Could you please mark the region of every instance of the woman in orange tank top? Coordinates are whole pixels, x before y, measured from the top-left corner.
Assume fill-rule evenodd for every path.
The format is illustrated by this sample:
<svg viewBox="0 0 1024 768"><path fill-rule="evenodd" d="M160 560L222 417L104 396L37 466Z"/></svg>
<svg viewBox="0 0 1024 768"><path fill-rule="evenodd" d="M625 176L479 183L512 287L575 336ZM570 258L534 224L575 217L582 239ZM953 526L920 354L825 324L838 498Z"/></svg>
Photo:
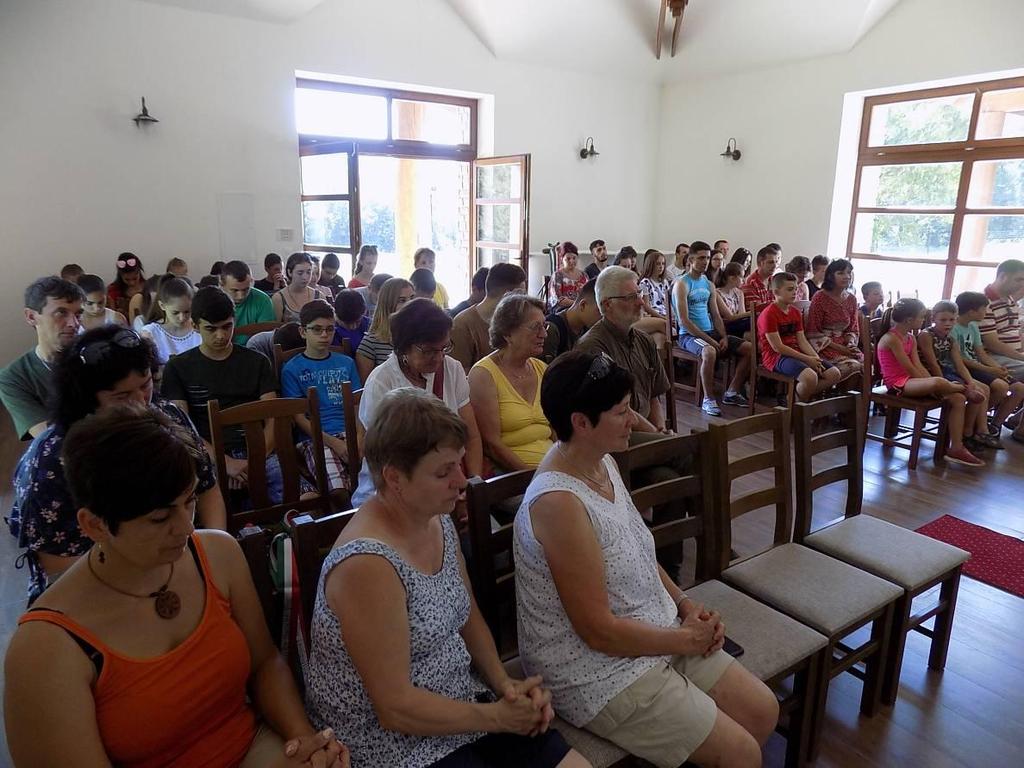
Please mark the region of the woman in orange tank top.
<svg viewBox="0 0 1024 768"><path fill-rule="evenodd" d="M245 560L235 540L220 531L194 532L195 466L202 447L163 414L127 405L85 418L68 431L63 452L66 478L77 505L79 526L96 544L41 596L23 617L7 651L5 705L8 744L16 767L28 766L222 768L298 767L337 768L349 765L347 753L329 731L318 733L310 725L290 672L271 640Z"/></svg>

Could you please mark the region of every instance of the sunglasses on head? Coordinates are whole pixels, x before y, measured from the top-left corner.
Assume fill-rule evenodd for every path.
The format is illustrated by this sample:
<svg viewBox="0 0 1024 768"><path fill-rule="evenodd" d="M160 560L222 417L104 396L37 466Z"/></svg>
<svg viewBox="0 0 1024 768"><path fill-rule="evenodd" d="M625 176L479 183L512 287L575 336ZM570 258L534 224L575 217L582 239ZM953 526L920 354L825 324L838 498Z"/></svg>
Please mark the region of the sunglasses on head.
<svg viewBox="0 0 1024 768"><path fill-rule="evenodd" d="M128 268L133 269L138 267L138 260L134 258L123 259L117 259L116 264L117 268L122 269L126 269Z"/></svg>
<svg viewBox="0 0 1024 768"><path fill-rule="evenodd" d="M130 349L138 347L141 343L141 338L133 330L123 329L117 333L109 340L101 340L89 343L80 350L79 358L83 364L92 366L100 363L108 358L115 347L123 349Z"/></svg>

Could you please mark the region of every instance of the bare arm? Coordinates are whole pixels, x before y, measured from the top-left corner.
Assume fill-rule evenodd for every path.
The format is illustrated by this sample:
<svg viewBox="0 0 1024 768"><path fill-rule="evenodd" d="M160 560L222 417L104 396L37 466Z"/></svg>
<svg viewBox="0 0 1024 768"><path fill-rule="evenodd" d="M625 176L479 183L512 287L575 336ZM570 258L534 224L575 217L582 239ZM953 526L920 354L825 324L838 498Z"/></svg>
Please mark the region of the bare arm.
<svg viewBox="0 0 1024 768"><path fill-rule="evenodd" d="M799 330L797 333L797 340L800 350L807 356L820 360L820 357L813 347L808 341L804 332Z"/></svg>
<svg viewBox="0 0 1024 768"><path fill-rule="evenodd" d="M356 367L359 374L360 381L365 382L367 378L374 368L375 367L374 360L362 354L357 353L355 356Z"/></svg>
<svg viewBox="0 0 1024 768"><path fill-rule="evenodd" d="M708 307L713 326L718 333L721 340L718 345L724 350L727 346L726 333L725 326L719 308L718 293L716 288L712 284L711 289L711 294L709 298Z"/></svg>
<svg viewBox="0 0 1024 768"><path fill-rule="evenodd" d="M475 366L470 370L469 379L471 399L483 446L486 452L499 466L508 471L517 471L529 468L515 453L502 442L500 418L500 408L496 386L490 372L481 366Z"/></svg>
<svg viewBox="0 0 1024 768"><path fill-rule="evenodd" d="M273 294L271 298L274 314L274 319L279 322L283 322L284 303L282 294L280 291Z"/></svg>
<svg viewBox="0 0 1024 768"><path fill-rule="evenodd" d="M483 445L478 427L472 402L471 401L457 411L460 417L467 426L467 434L465 460L470 476L481 476L483 471Z"/></svg>
<svg viewBox="0 0 1024 768"><path fill-rule="evenodd" d="M958 375L968 384L973 383L974 380L969 371L960 352L959 345L955 342L950 345L951 356Z"/></svg>
<svg viewBox="0 0 1024 768"><path fill-rule="evenodd" d="M990 353L1012 358L1018 360L1024 361L1024 353L1010 345L1000 340L996 332L990 332L984 334L982 338L985 349Z"/></svg>
<svg viewBox="0 0 1024 768"><path fill-rule="evenodd" d="M711 636L687 627L662 627L613 614L608 603L603 555L585 508L576 496L566 492L553 492L542 495L529 509L534 534L542 547L563 607L578 635L592 649L611 656L630 657L703 653L710 644Z"/></svg>
<svg viewBox="0 0 1024 768"><path fill-rule="evenodd" d="M927 371L920 366L919 359L916 364L905 352L902 346L898 341L890 332L883 336L879 343L892 353L902 368L912 377L926 377L930 375ZM916 348L912 348L913 357L917 357L916 352Z"/></svg>
<svg viewBox="0 0 1024 768"><path fill-rule="evenodd" d="M766 332L765 338L774 351L778 354L793 358L805 363L810 364L817 363L819 359L816 354L808 353L794 348L782 342L780 334L777 332ZM799 342L799 336L803 336L802 331L797 338ZM806 339L804 336L804 343L807 344Z"/></svg>
<svg viewBox="0 0 1024 768"><path fill-rule="evenodd" d="M942 377L942 371L935 354L932 333L928 331L923 331L918 335L917 344L921 360L925 368L929 371L930 375Z"/></svg>

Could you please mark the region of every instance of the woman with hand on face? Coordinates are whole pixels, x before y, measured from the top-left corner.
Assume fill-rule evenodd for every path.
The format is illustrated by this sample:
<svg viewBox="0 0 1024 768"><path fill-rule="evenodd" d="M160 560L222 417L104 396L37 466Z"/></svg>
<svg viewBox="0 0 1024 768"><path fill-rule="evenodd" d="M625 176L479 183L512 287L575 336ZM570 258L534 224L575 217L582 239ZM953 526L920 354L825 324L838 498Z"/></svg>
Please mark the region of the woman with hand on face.
<svg viewBox="0 0 1024 768"><path fill-rule="evenodd" d="M558 440L537 469L514 520L514 548L519 648L525 670L544 677L558 713L571 723L611 741L636 756L660 766L677 766L689 760L700 765L760 766L760 748L775 728L779 707L772 692L722 650L725 629L717 613L691 601L657 563L654 538L634 504L609 453L627 450L636 415L629 404L634 377L605 355L572 350L552 362L543 378L541 402Z"/></svg>
<svg viewBox="0 0 1024 768"><path fill-rule="evenodd" d="M317 298L325 299L323 292L312 283L313 271L313 261L308 253L298 252L290 255L286 263L285 270L288 286L272 295L272 299L276 320L283 323L298 322L300 311L305 304Z"/></svg>
<svg viewBox="0 0 1024 768"><path fill-rule="evenodd" d="M551 445L551 430L540 404L540 383L547 365L538 358L542 354L547 336L543 302L537 298L518 294L508 294L498 303L490 322L490 344L496 350L475 364L469 374L470 396L486 454L504 472L536 468Z"/></svg>
<svg viewBox="0 0 1024 768"><path fill-rule="evenodd" d="M561 268L557 269L552 276L550 283L549 305L552 311L557 311L565 309L572 305L579 290L588 279L586 274L578 268L578 248L572 242L565 242L560 246L561 260Z"/></svg>
<svg viewBox="0 0 1024 768"><path fill-rule="evenodd" d="M125 316L130 323L134 320L129 311L129 306L133 298L143 292L146 277L141 260L132 253L126 252L119 255L116 261L116 276L114 281L107 286L107 306Z"/></svg>
<svg viewBox="0 0 1024 768"><path fill-rule="evenodd" d="M406 768L509 768L589 765L548 727L554 716L540 678L510 679L497 654L494 641L475 603L450 515L467 482L462 469L467 433L465 423L440 400L421 390L401 387L384 395L377 404L375 420L366 435L365 454L375 491L348 523L324 562L316 596L311 635L312 646L307 687L307 705L316 726L333 729L348 747L356 766L402 766ZM427 299L416 299L441 311Z"/></svg>
<svg viewBox="0 0 1024 768"><path fill-rule="evenodd" d="M7 739L15 766L132 767L342 768L349 765L346 752L329 731L316 732L309 723L290 670L273 645L245 559L235 539L220 531L195 531L197 468L208 459L201 441L159 411L137 405L125 405L84 419L69 430L62 452L67 481L75 501L78 526L94 544L20 619L4 663Z"/></svg>

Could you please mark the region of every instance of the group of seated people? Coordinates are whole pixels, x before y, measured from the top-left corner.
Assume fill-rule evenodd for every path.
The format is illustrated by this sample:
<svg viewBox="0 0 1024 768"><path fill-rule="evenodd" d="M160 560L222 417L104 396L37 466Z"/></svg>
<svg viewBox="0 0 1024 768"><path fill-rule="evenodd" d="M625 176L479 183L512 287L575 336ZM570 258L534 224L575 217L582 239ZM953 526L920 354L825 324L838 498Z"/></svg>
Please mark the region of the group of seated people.
<svg viewBox="0 0 1024 768"><path fill-rule="evenodd" d="M496 264L483 277L476 302L452 315L401 277L380 281L366 330L353 349L351 315L368 309L357 288L340 288L334 304L311 296L269 339L303 348L276 373L260 333L242 342L233 333L255 288L245 263L228 262L217 281L188 295L188 320L200 343L163 359L153 331L137 333L117 320L81 332L86 288L58 277L40 278L25 292L26 320L36 330L37 345L0 372L0 394L21 436L35 438L17 468L11 525L28 562L30 606L7 652L8 739L16 764L137 765L587 765L549 726L554 712L657 765L702 764L755 765L778 716L773 694L722 651L722 617L689 600L655 559L652 539L607 454L670 434L663 405L670 386L654 339L638 324L653 307L630 266L604 265L560 313L525 293L526 275L518 265ZM221 484L242 490L249 476L244 434L224 434L226 478L216 477L206 402L216 398L223 407L279 396L298 397L316 386L331 486L348 490L358 511L326 560L316 598L305 706L269 638L243 557L228 535ZM878 343L884 383L898 392L950 398L951 458L970 465L978 447L998 447L998 432L1024 400L1024 349L1016 301L1024 294L1024 262L1008 261L984 294L966 293L934 307L927 332L921 302L903 298L886 315L891 327ZM804 396L859 369L858 344L846 337L858 316L849 261L830 261L809 307L806 336L793 273L776 271L781 249L766 245L742 287L728 261L710 281L711 247L697 241L670 293L680 321L681 344L749 357L753 331L796 378ZM527 679L510 679L472 597L459 547L456 509L468 478L532 468L537 473L515 516L519 647ZM350 489L341 384L363 389L356 426L362 458L357 485ZM725 275L725 289L742 288L744 306L763 304L756 329L725 327L715 283ZM269 429L267 483L280 499L280 470ZM295 437L310 464L312 423L299 417ZM165 724L143 740L128 726L139 717ZM165 321L183 327L181 303L167 295ZM654 276L664 276L666 258L651 252ZM355 359L330 349L338 339L348 340ZM738 382L726 393L742 403ZM658 468L672 477L685 467Z"/></svg>

